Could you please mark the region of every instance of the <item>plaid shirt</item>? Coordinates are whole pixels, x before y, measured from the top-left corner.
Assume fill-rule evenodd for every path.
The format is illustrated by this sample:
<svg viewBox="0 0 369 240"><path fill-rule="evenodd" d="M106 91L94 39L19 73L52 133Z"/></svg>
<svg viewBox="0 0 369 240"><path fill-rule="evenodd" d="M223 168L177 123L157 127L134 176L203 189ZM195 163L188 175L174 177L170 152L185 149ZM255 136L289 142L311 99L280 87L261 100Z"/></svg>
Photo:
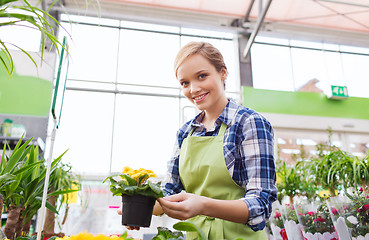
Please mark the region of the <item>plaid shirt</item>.
<svg viewBox="0 0 369 240"><path fill-rule="evenodd" d="M249 213L249 222L247 223L254 231L261 230L265 227L265 220L269 218L272 210L272 202L276 200L277 193L276 184L276 176L274 159L273 136L273 130L271 125L263 116L251 109L239 105L231 98L226 107L216 121L214 128L207 131L201 123L203 116L203 112L182 126L177 133L177 141L175 145L174 153L168 164L168 174L163 184L163 189L166 195L170 195L178 193L184 189L179 176L179 160L180 148L184 139L187 137L191 129L194 128L193 136L215 136L218 134L222 121L228 126L225 132L224 141L224 156L227 168L234 181L245 189L246 193L242 199L248 204Z"/></svg>

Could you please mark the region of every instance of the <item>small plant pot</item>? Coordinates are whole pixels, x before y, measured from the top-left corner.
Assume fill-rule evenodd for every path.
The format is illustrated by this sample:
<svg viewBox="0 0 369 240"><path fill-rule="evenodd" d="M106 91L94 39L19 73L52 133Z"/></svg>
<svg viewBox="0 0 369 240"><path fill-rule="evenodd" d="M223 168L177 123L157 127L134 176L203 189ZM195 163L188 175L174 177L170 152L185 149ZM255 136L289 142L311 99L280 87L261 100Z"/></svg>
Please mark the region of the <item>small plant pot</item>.
<svg viewBox="0 0 369 240"><path fill-rule="evenodd" d="M149 227L151 222L152 214L154 205L156 200L155 198L139 195L135 195L131 196L127 195L122 195L122 200L123 204L122 211L122 224L126 226L141 227Z"/></svg>

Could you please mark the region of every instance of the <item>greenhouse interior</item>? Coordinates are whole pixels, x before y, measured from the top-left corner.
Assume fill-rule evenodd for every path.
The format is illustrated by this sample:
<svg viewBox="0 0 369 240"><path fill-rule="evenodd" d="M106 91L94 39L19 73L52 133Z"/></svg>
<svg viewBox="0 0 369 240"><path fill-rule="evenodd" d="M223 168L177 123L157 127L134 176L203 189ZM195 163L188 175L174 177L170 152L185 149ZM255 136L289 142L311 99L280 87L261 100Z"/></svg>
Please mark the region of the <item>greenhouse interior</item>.
<svg viewBox="0 0 369 240"><path fill-rule="evenodd" d="M369 240L369 0L72 0L2 0L0 4L0 204L1 224L0 239L20 240L75 239L171 239L346 240ZM225 65L220 67L208 55L216 53L220 52ZM202 48L190 52L196 45ZM149 215L143 219L146 207ZM127 218L130 212L134 220Z"/></svg>

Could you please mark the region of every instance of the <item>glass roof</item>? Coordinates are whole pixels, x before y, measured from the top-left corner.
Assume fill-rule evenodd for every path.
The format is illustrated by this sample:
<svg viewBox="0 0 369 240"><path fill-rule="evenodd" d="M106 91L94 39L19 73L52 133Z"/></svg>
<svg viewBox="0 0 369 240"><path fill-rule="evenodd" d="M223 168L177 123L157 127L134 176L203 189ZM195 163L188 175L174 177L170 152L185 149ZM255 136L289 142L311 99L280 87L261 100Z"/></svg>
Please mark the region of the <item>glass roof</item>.
<svg viewBox="0 0 369 240"><path fill-rule="evenodd" d="M369 0L273 0L265 18L265 22L272 22L302 25L340 30L345 30L358 32L369 33ZM252 9L250 13L250 19L256 19L260 12L260 2L265 5L267 1L261 1L257 0L253 2L252 0L109 0L111 1L132 4L142 5L172 9L206 13L231 16L238 18L243 18L251 5Z"/></svg>

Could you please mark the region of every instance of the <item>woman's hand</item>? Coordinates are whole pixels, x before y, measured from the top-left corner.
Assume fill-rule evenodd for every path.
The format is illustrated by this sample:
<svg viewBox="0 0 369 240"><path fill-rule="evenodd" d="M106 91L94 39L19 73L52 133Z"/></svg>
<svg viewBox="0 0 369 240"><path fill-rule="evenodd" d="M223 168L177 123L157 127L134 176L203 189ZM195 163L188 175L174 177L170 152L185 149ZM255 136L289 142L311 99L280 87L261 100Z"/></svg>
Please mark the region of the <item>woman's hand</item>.
<svg viewBox="0 0 369 240"><path fill-rule="evenodd" d="M181 193L173 195L163 198L159 198L158 201L166 214L171 217L177 219L181 220L185 220L195 216L203 214L204 204L207 198L202 196L200 196L182 191Z"/></svg>

